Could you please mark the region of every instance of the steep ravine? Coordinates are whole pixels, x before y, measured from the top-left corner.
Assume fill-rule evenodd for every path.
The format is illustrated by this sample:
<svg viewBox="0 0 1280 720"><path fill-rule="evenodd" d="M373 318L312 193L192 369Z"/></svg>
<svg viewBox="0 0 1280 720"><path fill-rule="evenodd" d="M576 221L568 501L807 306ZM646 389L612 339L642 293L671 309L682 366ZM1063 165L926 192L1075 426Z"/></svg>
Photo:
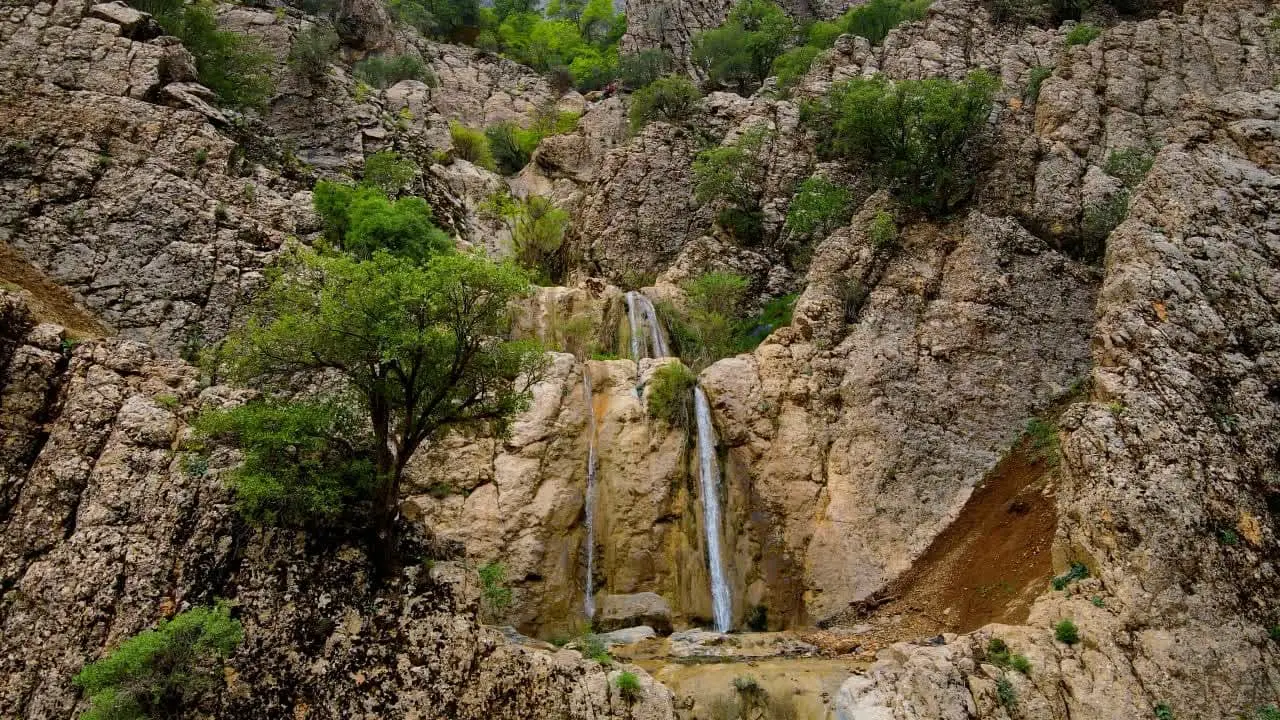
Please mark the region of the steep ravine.
<svg viewBox="0 0 1280 720"><path fill-rule="evenodd" d="M1248 718L1280 700L1278 553L1280 254L1280 76L1272 4L1258 0L1193 1L1149 19L1117 18L1094 43L1068 46L1065 31L995 24L976 0L938 0L924 20L895 29L879 48L847 35L818 59L790 98L710 93L687 128L657 122L629 137L623 97L589 101L512 62L394 28L378 4L347 3L358 32L322 82L302 82L287 71L290 45L309 19L300 11L224 5L220 22L260 38L274 58L280 89L261 120L243 124L201 100L187 53L122 4L65 0L6 7L0 29L0 717L65 719L84 708L70 677L121 640L188 606L229 598L248 638L225 668L229 688L200 717L418 718L706 718L737 677L754 675L773 698L792 697L799 717L851 719L1148 718L1163 704L1178 718ZM249 528L238 517L219 475L235 458L221 451L206 470L186 464L183 443L196 412L244 399L241 390L204 385L185 356L233 327L286 238L317 236L309 189L316 178L358 171L367 155L393 147L423 165L413 185L460 241L502 255L511 238L478 208L494 189L546 193L570 211L577 264L563 288L544 288L521 310L517 332L562 348L508 437L451 435L417 453L405 489L409 567L378 586L358 539ZM820 165L798 107L841 79L882 72L894 78L959 77L980 66L1003 79L975 199L944 221L904 215L895 247L876 246L866 228L892 201L860 177L846 177L859 209L849 223L816 242L807 264L792 265L781 225L794 184ZM751 352L717 361L698 375L715 428L731 636L703 631L715 623L699 455L694 435L648 415L644 387L667 358L629 358L624 290L675 298L680 281L713 269L747 275L754 294L800 293L793 320ZM690 166L696 152L762 122L773 131L760 200L770 244L735 246L693 200ZM584 112L578 131L544 141L530 167L513 179L434 154L449 147L447 123L518 119L545 102ZM475 566L500 558L515 592L504 622L546 641L646 622L665 636L618 644L614 667L480 623ZM625 49L663 45L686 55L692 34L721 20L728 3L670 4L633 0ZM1103 170L1113 150L1149 147L1155 160L1100 258L1091 257L1083 229L1088 210L1126 190ZM357 95L348 62L368 50L417 52L441 80ZM1032 416L1055 420L1053 461L1023 434ZM998 667L986 650L993 636L1029 660L1029 674ZM580 315L609 359L589 360L565 327ZM613 684L625 668L638 672L643 692L628 704ZM1070 617L1083 641L1056 642L1051 625ZM1024 93L1034 67L1053 67L1036 99ZM1090 576L1052 588L1073 562ZM586 490L593 444L595 490Z"/></svg>

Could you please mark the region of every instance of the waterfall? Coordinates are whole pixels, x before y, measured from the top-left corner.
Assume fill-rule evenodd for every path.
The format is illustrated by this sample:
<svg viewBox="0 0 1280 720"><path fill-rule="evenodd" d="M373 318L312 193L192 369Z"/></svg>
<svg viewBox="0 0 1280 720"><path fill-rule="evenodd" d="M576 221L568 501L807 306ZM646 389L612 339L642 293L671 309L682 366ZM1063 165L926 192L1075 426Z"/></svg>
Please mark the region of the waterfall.
<svg viewBox="0 0 1280 720"><path fill-rule="evenodd" d="M584 362L583 369L584 397L589 420L588 428L589 440L586 493L584 498L586 534L586 574L584 608L588 619L593 618L595 610L594 591L594 557L595 553L594 538L595 493L597 467L597 451L596 444L597 438L595 414L593 400L591 378L588 366Z"/></svg>
<svg viewBox="0 0 1280 720"><path fill-rule="evenodd" d="M646 295L637 291L629 291L625 295L630 332L630 346L632 359L638 363L644 357L657 358L669 356L670 352L661 328L654 305Z"/></svg>
<svg viewBox="0 0 1280 720"><path fill-rule="evenodd" d="M716 441L709 403L701 385L694 387L695 410L697 426L697 442L699 458L699 472L703 503L707 556L710 571L712 600L715 629L719 632L729 632L731 625L730 591L726 580L721 547L721 523L719 493L720 475L716 455Z"/></svg>

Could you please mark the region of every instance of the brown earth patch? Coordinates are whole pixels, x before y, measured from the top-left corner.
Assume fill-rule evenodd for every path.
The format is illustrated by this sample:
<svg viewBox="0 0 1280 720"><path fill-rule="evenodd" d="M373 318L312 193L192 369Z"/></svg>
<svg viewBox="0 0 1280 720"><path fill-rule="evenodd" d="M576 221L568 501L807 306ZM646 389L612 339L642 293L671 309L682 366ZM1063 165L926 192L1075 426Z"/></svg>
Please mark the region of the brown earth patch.
<svg viewBox="0 0 1280 720"><path fill-rule="evenodd" d="M57 324L66 328L70 337L81 340L99 338L111 334L110 329L92 314L78 304L69 292L27 262L15 251L4 243L0 243L0 287L21 293L29 308L38 321Z"/></svg>
<svg viewBox="0 0 1280 720"><path fill-rule="evenodd" d="M976 488L954 522L939 535L909 571L874 596L836 618L828 630L816 632L805 639L834 652L848 652L858 648L864 652L898 641L925 638L944 632L965 633L991 623L1019 624L1026 621L1032 601L1048 588L1052 574L1052 546L1056 530L1056 463L1035 448L1031 439L1025 436ZM858 626L857 631L848 632L849 626Z"/></svg>

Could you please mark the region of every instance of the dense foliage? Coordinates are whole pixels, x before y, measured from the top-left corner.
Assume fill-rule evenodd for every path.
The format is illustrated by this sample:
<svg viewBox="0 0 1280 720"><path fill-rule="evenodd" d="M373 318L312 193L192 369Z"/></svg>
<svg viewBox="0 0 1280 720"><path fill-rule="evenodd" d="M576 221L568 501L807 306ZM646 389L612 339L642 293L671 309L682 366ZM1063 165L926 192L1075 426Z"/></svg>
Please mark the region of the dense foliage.
<svg viewBox="0 0 1280 720"><path fill-rule="evenodd" d="M432 223L432 211L424 199L411 196L390 200L382 190L371 185L355 187L335 182L323 181L318 183L313 194L313 202L325 225L327 237L341 249L365 260L379 251L386 251L397 256L416 261L422 261L453 246L452 240Z"/></svg>
<svg viewBox="0 0 1280 720"><path fill-rule="evenodd" d="M968 198L977 164L978 139L990 115L998 80L984 71L976 71L960 82L938 78L892 82L882 76L855 79L834 86L827 97L804 106L804 118L819 134L821 152L828 157L842 158L858 164L889 185L901 199L934 215L944 214Z"/></svg>
<svg viewBox="0 0 1280 720"><path fill-rule="evenodd" d="M630 126L633 132L637 132L651 121L658 120L675 123L683 122L691 117L700 98L700 92L686 76L671 74L658 79L637 91L631 96L629 114Z"/></svg>
<svg viewBox="0 0 1280 720"><path fill-rule="evenodd" d="M717 28L697 34L693 40L693 60L715 85L733 89L741 95L748 95L770 75L774 60L795 42L797 29L793 20L772 0L740 0L731 10L724 24Z"/></svg>
<svg viewBox="0 0 1280 720"><path fill-rule="evenodd" d="M491 150L487 136L483 131L469 128L455 120L450 122L449 129L453 152L455 156L485 169L496 170L496 163Z"/></svg>
<svg viewBox="0 0 1280 720"><path fill-rule="evenodd" d="M353 72L359 80L374 88L385 89L405 80L416 80L429 85L437 84L434 76L421 59L413 55L404 54L400 55L373 55L355 64Z"/></svg>
<svg viewBox="0 0 1280 720"><path fill-rule="evenodd" d="M847 188L819 175L814 175L802 182L799 186L789 205L786 220L786 227L794 233L819 237L824 236L847 222L853 211L851 193Z"/></svg>
<svg viewBox="0 0 1280 720"><path fill-rule="evenodd" d="M692 391L698 380L691 370L681 363L671 362L655 370L648 387L647 409L650 416L660 419L674 426L689 429L694 428L694 419L692 403Z"/></svg>
<svg viewBox="0 0 1280 720"><path fill-rule="evenodd" d="M272 93L273 85L268 72L272 57L252 39L234 32L218 30L214 4L208 0L201 0L188 4L181 0L132 0L131 5L140 10L150 13L165 32L180 39L185 47L195 58L199 82L213 91L221 104L236 107L263 108Z"/></svg>
<svg viewBox="0 0 1280 720"><path fill-rule="evenodd" d="M741 242L751 244L758 243L762 234L763 216L759 199L767 169L763 158L763 148L772 137L765 125L755 125L745 131L732 142L700 152L693 165L695 199L700 204L717 203L723 206L717 216L717 223Z"/></svg>
<svg viewBox="0 0 1280 720"><path fill-rule="evenodd" d="M242 624L231 618L227 605L221 604L215 607L197 607L161 622L156 629L142 632L126 640L106 657L84 667L73 681L90 697L91 707L81 716L81 720L142 720L148 718L186 717L184 712L218 691L223 682L222 664L243 640Z"/></svg>
<svg viewBox="0 0 1280 720"><path fill-rule="evenodd" d="M196 424L197 432L207 440L235 445L242 450L244 461L231 471L229 479L242 515L258 524L298 526L323 526L350 519L368 499L374 484L374 470L368 436L361 416L352 402L336 398L321 401L288 402L270 399L252 402L232 409L203 412Z"/></svg>

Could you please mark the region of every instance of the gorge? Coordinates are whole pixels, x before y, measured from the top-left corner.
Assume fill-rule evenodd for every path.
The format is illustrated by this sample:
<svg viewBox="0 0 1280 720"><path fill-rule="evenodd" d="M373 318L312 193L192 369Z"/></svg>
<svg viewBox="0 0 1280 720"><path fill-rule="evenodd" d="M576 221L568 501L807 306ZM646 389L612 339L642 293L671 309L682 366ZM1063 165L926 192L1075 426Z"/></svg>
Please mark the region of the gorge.
<svg viewBox="0 0 1280 720"><path fill-rule="evenodd" d="M405 0L118 2L16 0L0 11L0 718L118 717L997 720L1280 718L1280 363L1280 8L1265 0L1052 3L1035 0L877 0L836 4L711 0L528 4ZM397 443L419 431L423 441L401 460ZM397 532L378 535L382 509Z"/></svg>

